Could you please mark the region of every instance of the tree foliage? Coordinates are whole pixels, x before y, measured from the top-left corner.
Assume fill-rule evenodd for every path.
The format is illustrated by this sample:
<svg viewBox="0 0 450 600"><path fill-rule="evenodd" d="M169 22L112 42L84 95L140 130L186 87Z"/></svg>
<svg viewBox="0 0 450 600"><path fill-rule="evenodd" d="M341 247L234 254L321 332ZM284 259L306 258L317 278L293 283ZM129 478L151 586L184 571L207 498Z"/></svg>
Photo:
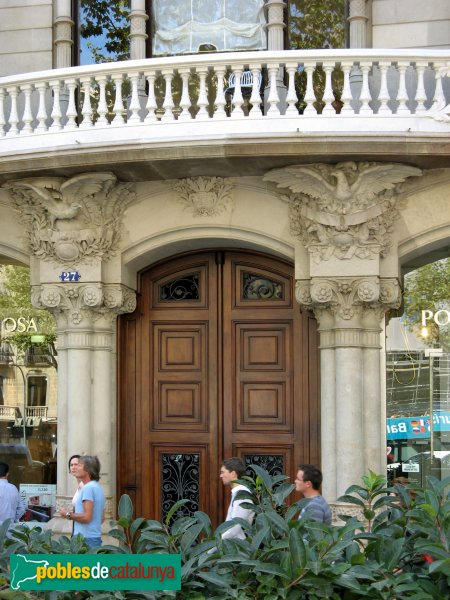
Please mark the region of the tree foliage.
<svg viewBox="0 0 450 600"><path fill-rule="evenodd" d="M409 326L415 333L420 333L422 310L430 310L435 313L440 310L450 310L450 259L447 258L421 267L412 272L405 277L405 292L404 296L405 312ZM438 325L431 319L427 321L427 340L431 343L438 343L445 349L449 349L450 343L450 329L448 325Z"/></svg>
<svg viewBox="0 0 450 600"><path fill-rule="evenodd" d="M87 44L95 63L122 61L130 58L130 44L129 40L130 28L129 22L130 0L80 0L80 34L82 38L88 40Z"/></svg>
<svg viewBox="0 0 450 600"><path fill-rule="evenodd" d="M314 49L341 48L345 46L346 30L346 0L290 0L289 5L289 44L291 49Z"/></svg>
<svg viewBox="0 0 450 600"><path fill-rule="evenodd" d="M30 344L30 337L37 333L45 336L45 343L55 340L55 322L53 316L45 310L41 310L34 308L31 302L31 294L30 273L29 268L20 266L9 265L5 266L0 266L0 323L7 319L17 319L22 316L28 319L34 319L38 328L38 332L32 331L27 332L13 331L9 332L9 320L7 323L8 327L2 328L0 338L6 338L18 348L23 349Z"/></svg>

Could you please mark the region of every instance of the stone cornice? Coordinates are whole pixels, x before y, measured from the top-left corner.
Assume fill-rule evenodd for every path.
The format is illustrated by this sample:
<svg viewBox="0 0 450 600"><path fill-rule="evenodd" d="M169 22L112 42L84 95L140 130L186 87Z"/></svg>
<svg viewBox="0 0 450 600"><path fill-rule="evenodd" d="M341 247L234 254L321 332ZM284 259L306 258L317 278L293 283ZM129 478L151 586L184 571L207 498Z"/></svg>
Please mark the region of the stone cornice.
<svg viewBox="0 0 450 600"><path fill-rule="evenodd" d="M48 310L58 315L64 314L69 324L78 326L88 315L92 321L101 316L110 316L114 318L120 314L133 312L136 307L136 295L134 291L121 284L82 284L76 283L72 285L62 284L51 284L32 286L32 302L34 307Z"/></svg>
<svg viewBox="0 0 450 600"><path fill-rule="evenodd" d="M290 223L291 233L301 241L317 264L333 257L340 260L359 259L373 259L388 254L393 223L399 214L401 193L400 185L408 178L420 176L422 171L414 167L397 163L345 162L332 165L326 164L296 165L270 171L264 176L264 180L276 182L279 188L289 189L291 193L282 197L290 205Z"/></svg>
<svg viewBox="0 0 450 600"><path fill-rule="evenodd" d="M118 183L116 176L109 172L80 174L69 179L60 177L39 177L10 181L1 186L9 191L18 212L27 225L30 251L32 255L42 260L65 265L88 263L94 259L108 260L117 253L123 214L126 208L134 198L133 184Z"/></svg>

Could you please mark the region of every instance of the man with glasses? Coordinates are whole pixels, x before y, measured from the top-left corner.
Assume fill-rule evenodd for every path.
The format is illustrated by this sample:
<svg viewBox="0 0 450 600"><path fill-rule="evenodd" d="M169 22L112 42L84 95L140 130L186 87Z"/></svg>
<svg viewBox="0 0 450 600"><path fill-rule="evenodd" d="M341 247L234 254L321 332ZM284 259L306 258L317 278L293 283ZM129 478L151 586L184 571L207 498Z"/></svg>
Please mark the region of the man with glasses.
<svg viewBox="0 0 450 600"><path fill-rule="evenodd" d="M320 493L320 488L323 478L321 471L313 465L305 464L298 465L297 475L295 481L296 491L301 493L303 497L308 499L309 501L300 513L299 519L306 517L306 516L316 521L331 525L332 517L331 511L329 505Z"/></svg>

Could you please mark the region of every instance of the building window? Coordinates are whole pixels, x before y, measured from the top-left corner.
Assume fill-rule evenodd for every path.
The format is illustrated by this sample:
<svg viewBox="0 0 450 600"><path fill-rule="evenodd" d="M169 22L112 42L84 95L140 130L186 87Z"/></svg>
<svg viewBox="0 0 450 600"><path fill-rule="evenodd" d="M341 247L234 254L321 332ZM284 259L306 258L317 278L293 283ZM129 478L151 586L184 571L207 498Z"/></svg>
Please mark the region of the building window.
<svg viewBox="0 0 450 600"><path fill-rule="evenodd" d="M290 49L320 49L348 47L348 35L347 16L348 4L346 0L323 0L319 3L308 0L289 0L287 14L287 42L286 47Z"/></svg>
<svg viewBox="0 0 450 600"><path fill-rule="evenodd" d="M129 0L117 0L113 2L92 2L88 0L73 0L72 13L75 25L74 30L74 51L73 64L80 65L127 60L130 58L130 22L129 15L130 11Z"/></svg>
<svg viewBox="0 0 450 600"><path fill-rule="evenodd" d="M27 391L28 399L27 406L33 407L46 406L47 386L47 378L44 376L29 376L27 380Z"/></svg>
<svg viewBox="0 0 450 600"><path fill-rule="evenodd" d="M4 406L4 400L3 387L3 383L4 379L1 375L0 377L0 405Z"/></svg>

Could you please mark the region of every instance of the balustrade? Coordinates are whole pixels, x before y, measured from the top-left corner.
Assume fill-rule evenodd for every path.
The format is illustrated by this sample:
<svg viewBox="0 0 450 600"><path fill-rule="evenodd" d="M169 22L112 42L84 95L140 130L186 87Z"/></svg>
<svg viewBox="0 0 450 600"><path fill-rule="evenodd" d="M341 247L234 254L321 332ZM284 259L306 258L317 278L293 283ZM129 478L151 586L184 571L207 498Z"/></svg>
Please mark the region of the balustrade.
<svg viewBox="0 0 450 600"><path fill-rule="evenodd" d="M335 51L255 52L152 59L34 73L0 79L0 137L12 138L80 129L95 130L143 124L154 126L189 121L259 119L298 119L299 123L314 118L326 121L331 117L379 118L386 117L428 117L443 109L450 100L448 76L450 52L446 51ZM247 72L252 74L253 86L241 86L241 75ZM232 72L235 78L232 91L226 89L226 80Z"/></svg>

